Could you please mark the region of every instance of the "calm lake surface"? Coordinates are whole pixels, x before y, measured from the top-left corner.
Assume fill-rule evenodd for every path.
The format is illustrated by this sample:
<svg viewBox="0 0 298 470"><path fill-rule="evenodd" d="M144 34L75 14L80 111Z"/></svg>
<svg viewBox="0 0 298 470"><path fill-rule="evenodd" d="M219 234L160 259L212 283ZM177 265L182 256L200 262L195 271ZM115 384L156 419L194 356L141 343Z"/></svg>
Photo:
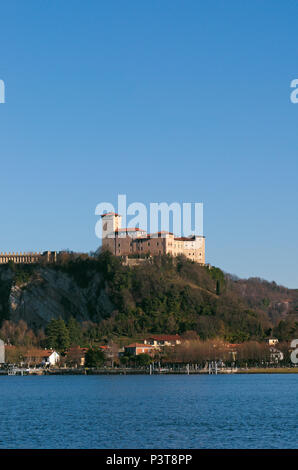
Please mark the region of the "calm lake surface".
<svg viewBox="0 0 298 470"><path fill-rule="evenodd" d="M283 374L269 375L260 375L206 376L84 376L0 377L0 448L181 448L298 448L297 414L298 374L287 375Z"/></svg>

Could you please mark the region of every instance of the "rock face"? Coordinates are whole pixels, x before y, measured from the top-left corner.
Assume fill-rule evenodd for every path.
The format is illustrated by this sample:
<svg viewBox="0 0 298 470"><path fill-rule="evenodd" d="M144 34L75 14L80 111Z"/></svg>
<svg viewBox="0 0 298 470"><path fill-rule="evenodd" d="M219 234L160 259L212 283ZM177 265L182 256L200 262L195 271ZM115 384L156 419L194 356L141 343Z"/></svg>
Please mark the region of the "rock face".
<svg viewBox="0 0 298 470"><path fill-rule="evenodd" d="M92 321L96 322L109 316L113 310L113 306L106 291L102 284L99 274L93 273L87 287L83 288L79 286L73 278L66 273L62 271L55 270L51 268L37 266L28 280L16 282L12 272L8 269L0 269L0 315L4 318L16 322L22 319L31 327L37 328L43 327L53 318L61 317L66 320L72 315L79 321Z"/></svg>

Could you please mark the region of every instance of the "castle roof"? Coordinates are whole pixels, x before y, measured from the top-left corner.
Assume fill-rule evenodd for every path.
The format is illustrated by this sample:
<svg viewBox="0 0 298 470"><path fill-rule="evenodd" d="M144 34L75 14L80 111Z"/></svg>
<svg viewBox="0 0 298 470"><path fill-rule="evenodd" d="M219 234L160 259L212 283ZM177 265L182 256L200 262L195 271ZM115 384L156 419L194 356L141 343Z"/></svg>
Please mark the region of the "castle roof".
<svg viewBox="0 0 298 470"><path fill-rule="evenodd" d="M145 232L145 230L143 230L137 227L129 227L127 228L119 228L115 230L115 232L124 231L128 231L126 232L133 231L140 231Z"/></svg>
<svg viewBox="0 0 298 470"><path fill-rule="evenodd" d="M113 215L117 217L121 215L118 214L113 212L107 212L109 213L105 213L100 216L103 217Z"/></svg>
<svg viewBox="0 0 298 470"><path fill-rule="evenodd" d="M191 241L195 240L195 236L190 236L192 237L175 237L174 239L178 241Z"/></svg>

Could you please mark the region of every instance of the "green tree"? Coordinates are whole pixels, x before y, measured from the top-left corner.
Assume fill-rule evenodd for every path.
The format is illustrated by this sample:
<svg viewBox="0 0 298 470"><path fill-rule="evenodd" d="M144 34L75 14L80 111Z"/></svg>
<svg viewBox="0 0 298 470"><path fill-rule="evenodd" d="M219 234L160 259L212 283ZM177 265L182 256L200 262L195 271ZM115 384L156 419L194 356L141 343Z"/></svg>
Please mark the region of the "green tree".
<svg viewBox="0 0 298 470"><path fill-rule="evenodd" d="M85 363L86 367L99 367L103 365L105 361L105 356L104 352L98 349L93 348L89 348L85 356Z"/></svg>
<svg viewBox="0 0 298 470"><path fill-rule="evenodd" d="M82 330L79 323L78 322L72 315L68 321L67 326L69 333L69 337L70 345L81 345L82 339Z"/></svg>
<svg viewBox="0 0 298 470"><path fill-rule="evenodd" d="M142 367L150 364L152 360L152 359L149 354L143 353L136 356L136 364Z"/></svg>
<svg viewBox="0 0 298 470"><path fill-rule="evenodd" d="M70 346L70 341L69 332L67 327L63 319L60 317L57 319L52 319L48 325L46 329L46 343L49 348L56 349L59 351L62 351L66 349Z"/></svg>
<svg viewBox="0 0 298 470"><path fill-rule="evenodd" d="M121 355L120 360L121 365L126 366L127 366L131 358L127 356L122 356Z"/></svg>

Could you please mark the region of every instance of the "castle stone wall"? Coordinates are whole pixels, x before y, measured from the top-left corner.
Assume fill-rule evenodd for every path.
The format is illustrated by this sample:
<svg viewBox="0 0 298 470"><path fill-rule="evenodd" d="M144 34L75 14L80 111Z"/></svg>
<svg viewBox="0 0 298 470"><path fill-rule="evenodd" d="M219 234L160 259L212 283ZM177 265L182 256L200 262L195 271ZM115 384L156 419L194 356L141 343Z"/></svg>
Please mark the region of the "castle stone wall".
<svg viewBox="0 0 298 470"><path fill-rule="evenodd" d="M0 252L0 264L6 264L12 262L18 264L30 264L39 263L43 261L50 262L56 262L57 258L57 253L55 252L48 251L41 253L35 252L7 253Z"/></svg>

